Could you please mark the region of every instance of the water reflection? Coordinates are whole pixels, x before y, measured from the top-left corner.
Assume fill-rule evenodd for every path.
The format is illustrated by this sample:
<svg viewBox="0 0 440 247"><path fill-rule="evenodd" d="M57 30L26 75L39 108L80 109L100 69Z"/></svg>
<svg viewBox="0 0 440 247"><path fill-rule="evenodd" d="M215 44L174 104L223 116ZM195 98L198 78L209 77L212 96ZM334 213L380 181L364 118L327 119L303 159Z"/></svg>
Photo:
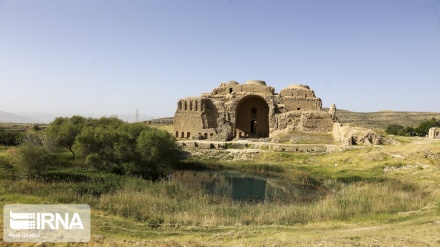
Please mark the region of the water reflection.
<svg viewBox="0 0 440 247"><path fill-rule="evenodd" d="M263 202L293 202L300 203L313 201L323 196L326 192L321 189L310 186L302 186L277 178L272 178L243 173L226 171L177 171L173 174L172 179L192 188L197 189L203 189L210 193L217 195L230 197L235 200Z"/></svg>

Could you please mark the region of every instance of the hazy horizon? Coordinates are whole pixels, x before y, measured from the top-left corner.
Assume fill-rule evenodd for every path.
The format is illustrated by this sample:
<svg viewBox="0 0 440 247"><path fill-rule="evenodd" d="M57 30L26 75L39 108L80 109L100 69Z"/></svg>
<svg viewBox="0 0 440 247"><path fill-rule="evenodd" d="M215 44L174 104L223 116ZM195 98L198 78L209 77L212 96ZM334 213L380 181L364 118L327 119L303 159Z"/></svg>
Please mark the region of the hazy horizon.
<svg viewBox="0 0 440 247"><path fill-rule="evenodd" d="M8 112L0 111L0 123L42 123L44 124L52 122L56 117L70 117L75 115L79 115L85 117L97 118L104 117L111 117L115 116L124 121L129 123L136 122L136 113L115 113L111 114L89 113L60 113L38 112ZM380 110L372 112L360 112L354 111L347 109L337 109L340 111L347 111L356 113L395 112L405 112L412 113L416 112L421 113L436 113L440 114L440 111L406 111L384 110ZM138 122L164 118L174 117L174 113L169 116L161 117L145 114L138 114ZM5 116L4 113L16 115L16 117L24 117L22 118L14 118L19 120L18 121L10 120L15 116ZM323 107L325 111L329 107Z"/></svg>

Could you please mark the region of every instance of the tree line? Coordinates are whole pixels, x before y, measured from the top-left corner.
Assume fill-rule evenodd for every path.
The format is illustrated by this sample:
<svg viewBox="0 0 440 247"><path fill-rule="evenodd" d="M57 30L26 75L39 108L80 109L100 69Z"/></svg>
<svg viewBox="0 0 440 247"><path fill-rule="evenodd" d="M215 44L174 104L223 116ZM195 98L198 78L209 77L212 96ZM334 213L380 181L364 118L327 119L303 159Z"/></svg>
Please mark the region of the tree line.
<svg viewBox="0 0 440 247"><path fill-rule="evenodd" d="M386 128L385 132L388 134L392 135L409 136L417 136L424 137L429 134L429 129L432 127L440 127L440 121L439 121L434 118L429 119L431 120L425 120L419 123L418 127L414 128L415 127L405 127L401 125L396 124L388 125Z"/></svg>
<svg viewBox="0 0 440 247"><path fill-rule="evenodd" d="M51 123L45 132L27 133L21 136L20 144L13 153L13 162L17 165L26 169L28 174L32 176L42 175L50 168L62 165L56 163L60 162L64 150L68 151L75 163L89 168L112 173L139 176L148 179L156 179L167 174L178 161L180 156L180 152L174 137L164 130L149 127L141 123L126 123L115 117L105 117L98 119L86 118L79 116L68 117L58 117Z"/></svg>

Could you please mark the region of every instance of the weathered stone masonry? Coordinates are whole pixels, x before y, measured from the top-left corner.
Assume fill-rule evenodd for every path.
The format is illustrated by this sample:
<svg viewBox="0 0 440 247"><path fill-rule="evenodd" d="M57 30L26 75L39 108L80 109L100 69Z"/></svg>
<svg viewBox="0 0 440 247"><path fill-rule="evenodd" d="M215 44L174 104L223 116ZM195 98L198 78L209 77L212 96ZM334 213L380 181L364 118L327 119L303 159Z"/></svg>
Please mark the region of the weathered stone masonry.
<svg viewBox="0 0 440 247"><path fill-rule="evenodd" d="M205 93L198 97L189 97L179 100L174 118L174 132L176 138L206 139L227 141L236 138L260 138L269 137L273 131L284 129L318 132L331 132L333 128L333 123L338 121L333 113L336 109L333 105L329 113L322 111L322 102L308 86L297 84L291 85L277 93L273 87L268 87L264 81L252 80L243 84L233 81L223 83L218 87L213 89L211 93Z"/></svg>
<svg viewBox="0 0 440 247"><path fill-rule="evenodd" d="M433 139L440 139L440 128L438 127L431 127L429 130L428 134L428 138Z"/></svg>

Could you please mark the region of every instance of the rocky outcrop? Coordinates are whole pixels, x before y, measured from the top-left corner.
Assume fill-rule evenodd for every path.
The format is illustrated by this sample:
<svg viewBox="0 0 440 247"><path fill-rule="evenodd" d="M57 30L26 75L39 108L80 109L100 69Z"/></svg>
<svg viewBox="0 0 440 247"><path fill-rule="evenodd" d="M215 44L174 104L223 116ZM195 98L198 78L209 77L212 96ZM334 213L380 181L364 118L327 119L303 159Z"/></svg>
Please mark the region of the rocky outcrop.
<svg viewBox="0 0 440 247"><path fill-rule="evenodd" d="M335 123L333 127L333 135L336 141L348 146L353 145L377 145L385 143L382 135L376 133L372 130L360 127L345 126L339 123Z"/></svg>

